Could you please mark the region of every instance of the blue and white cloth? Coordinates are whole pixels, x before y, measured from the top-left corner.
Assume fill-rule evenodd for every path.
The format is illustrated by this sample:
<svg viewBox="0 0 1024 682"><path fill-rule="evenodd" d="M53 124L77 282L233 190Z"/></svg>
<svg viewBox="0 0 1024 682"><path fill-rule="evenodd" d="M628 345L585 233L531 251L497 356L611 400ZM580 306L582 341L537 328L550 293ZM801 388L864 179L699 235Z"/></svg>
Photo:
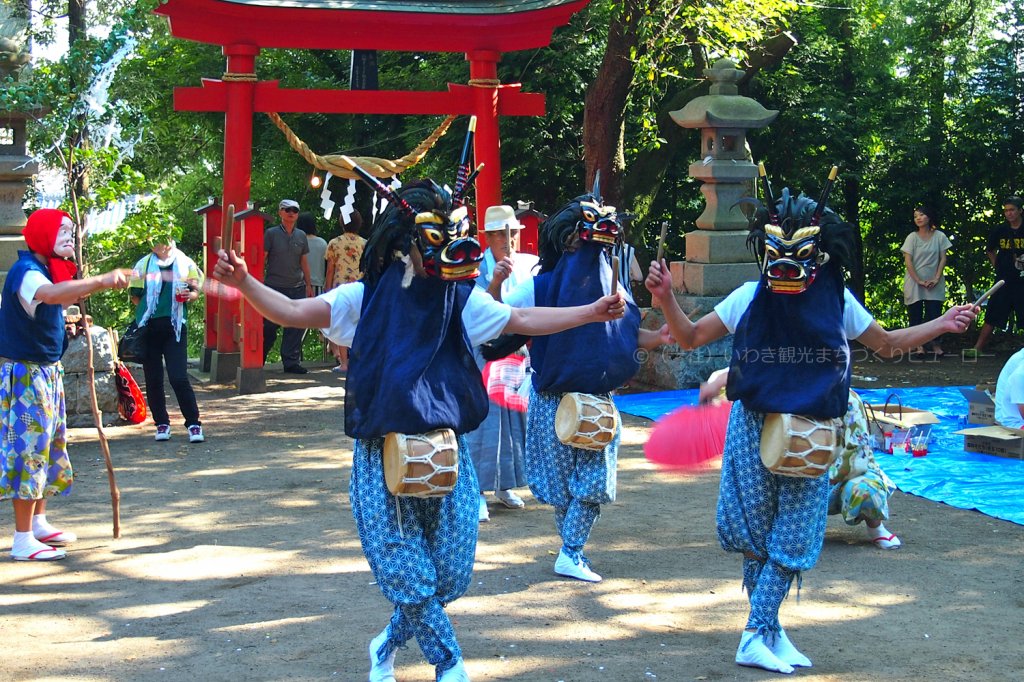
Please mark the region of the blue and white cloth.
<svg viewBox="0 0 1024 682"><path fill-rule="evenodd" d="M443 497L429 498L393 497L386 486L383 461L383 438L355 441L349 494L353 513L363 550L381 592L395 607L387 632L387 640L377 652L380 661L414 637L428 662L436 667L439 674L452 667L462 655L452 624L444 610L445 605L462 596L471 583L478 528L478 482L466 448L465 438L460 435L458 439L461 464L455 488ZM400 517L396 504L401 506Z"/></svg>
<svg viewBox="0 0 1024 682"><path fill-rule="evenodd" d="M760 440L765 414L749 411L738 401L733 403L727 431L723 457L717 516L718 537L723 550L744 554L743 584L750 597L751 609L747 626L765 634L779 632L778 611L795 577L799 581L800 573L814 567L823 546L826 524L829 487L827 476L800 478L775 475L766 469L760 460Z"/></svg>
<svg viewBox="0 0 1024 682"><path fill-rule="evenodd" d="M564 394L531 391L528 413L526 453L527 477L531 491L537 499L555 508L555 522L563 543L562 550L575 562L584 559L583 549L593 527L600 515L600 505L615 501L617 478L617 453L622 429L617 430L613 439L603 450L597 451L568 446L560 441L555 432L555 413Z"/></svg>

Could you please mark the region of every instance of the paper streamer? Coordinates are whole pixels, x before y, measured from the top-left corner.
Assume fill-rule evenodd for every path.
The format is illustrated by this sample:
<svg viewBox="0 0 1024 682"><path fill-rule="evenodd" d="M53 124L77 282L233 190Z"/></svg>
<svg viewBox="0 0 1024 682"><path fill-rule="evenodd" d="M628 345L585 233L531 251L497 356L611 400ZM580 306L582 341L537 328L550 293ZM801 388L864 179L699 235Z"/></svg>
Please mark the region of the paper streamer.
<svg viewBox="0 0 1024 682"><path fill-rule="evenodd" d="M347 191L343 202L340 211L343 220L345 224L351 222L351 218L355 210L355 201L358 182L356 179L350 179L348 185Z"/></svg>
<svg viewBox="0 0 1024 682"><path fill-rule="evenodd" d="M325 177L322 190L320 194L321 200L320 206L323 210L323 214L324 218L329 220L332 216L335 204L331 197L331 193L329 189L329 183L333 176L329 171Z"/></svg>

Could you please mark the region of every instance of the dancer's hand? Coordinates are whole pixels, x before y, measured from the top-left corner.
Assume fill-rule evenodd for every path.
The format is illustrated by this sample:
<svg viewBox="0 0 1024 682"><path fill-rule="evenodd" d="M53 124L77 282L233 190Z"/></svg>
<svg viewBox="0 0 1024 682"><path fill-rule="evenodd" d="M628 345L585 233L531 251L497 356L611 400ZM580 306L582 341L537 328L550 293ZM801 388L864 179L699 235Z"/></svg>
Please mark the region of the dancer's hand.
<svg viewBox="0 0 1024 682"><path fill-rule="evenodd" d="M214 269L214 277L219 280L234 287L239 287L248 275L247 266L244 260L240 258L233 249L229 253L222 249L218 253L219 257Z"/></svg>
<svg viewBox="0 0 1024 682"><path fill-rule="evenodd" d="M659 299L668 297L672 295L671 286L671 276L666 262L663 258L660 262L652 261L649 270L648 275L645 281L645 286L655 299Z"/></svg>
<svg viewBox="0 0 1024 682"><path fill-rule="evenodd" d="M942 317L944 331L954 333L961 333L965 332L976 318L979 311L977 307L971 304L952 306Z"/></svg>
<svg viewBox="0 0 1024 682"><path fill-rule="evenodd" d="M104 288L113 289L126 289L134 272L130 269L119 268L105 273L100 278L100 282Z"/></svg>
<svg viewBox="0 0 1024 682"><path fill-rule="evenodd" d="M604 296L591 304L593 315L596 321L602 322L614 320L624 316L626 305L624 298L618 293L615 293Z"/></svg>
<svg viewBox="0 0 1024 682"><path fill-rule="evenodd" d="M513 267L513 262L511 257L507 256L496 262L492 275L492 282L496 281L500 284L511 276Z"/></svg>

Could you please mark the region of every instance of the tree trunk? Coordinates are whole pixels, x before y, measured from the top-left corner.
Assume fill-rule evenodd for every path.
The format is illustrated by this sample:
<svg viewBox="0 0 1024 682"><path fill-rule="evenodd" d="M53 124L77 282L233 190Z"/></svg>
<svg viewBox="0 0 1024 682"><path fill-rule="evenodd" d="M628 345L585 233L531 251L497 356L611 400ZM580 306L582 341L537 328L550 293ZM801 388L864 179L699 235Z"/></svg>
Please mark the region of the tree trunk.
<svg viewBox="0 0 1024 682"><path fill-rule="evenodd" d="M601 172L601 192L606 202L613 205L621 205L622 176L625 168L623 144L625 109L635 70L629 55L633 49L640 49L638 42L638 25L648 3L637 0L626 0L619 14L610 20L607 45L602 63L586 94L584 111L583 138L586 187L590 187L597 171Z"/></svg>

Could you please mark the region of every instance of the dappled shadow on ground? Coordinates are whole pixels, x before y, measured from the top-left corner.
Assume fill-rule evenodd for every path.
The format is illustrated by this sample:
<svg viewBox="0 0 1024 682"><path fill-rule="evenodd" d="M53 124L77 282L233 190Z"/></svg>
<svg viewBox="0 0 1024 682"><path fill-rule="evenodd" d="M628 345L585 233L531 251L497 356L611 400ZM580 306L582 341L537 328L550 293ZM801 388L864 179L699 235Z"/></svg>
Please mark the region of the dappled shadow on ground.
<svg viewBox="0 0 1024 682"><path fill-rule="evenodd" d="M45 659L45 676L31 657L10 657L4 671L14 679L65 678L104 680L366 679L366 645L391 614L362 557L346 495L352 443L342 433L343 380L325 369L303 377L270 379L268 394L240 397L221 387L199 389L208 442L189 446L179 426L170 443L154 443L151 426L108 429L122 493L123 538L111 540L106 478L95 436L86 430L75 430L72 454L80 476L73 497L52 503L50 515L82 536L65 562L43 565L0 561L0 605L4 629L39 647L57 646L62 655ZM473 680L768 680L769 674L737 667L732 660L746 616L746 598L740 588L739 557L721 552L714 529L718 472L681 476L659 471L643 459L642 446L650 422L626 416L618 501L605 507L587 550L604 582L594 586L564 579L551 572L559 545L551 511L526 494L527 509L513 512L492 504L490 523L482 524L473 587L450 610ZM1023 607L1017 570L1024 553L1024 528L897 493L891 526L907 544L897 552L882 552L865 543L863 529L831 521L822 560L783 607L782 619L792 637L816 662L801 678L841 680L1011 679L1018 665L1012 627ZM414 642L398 655L398 679L408 682L433 680Z"/></svg>

